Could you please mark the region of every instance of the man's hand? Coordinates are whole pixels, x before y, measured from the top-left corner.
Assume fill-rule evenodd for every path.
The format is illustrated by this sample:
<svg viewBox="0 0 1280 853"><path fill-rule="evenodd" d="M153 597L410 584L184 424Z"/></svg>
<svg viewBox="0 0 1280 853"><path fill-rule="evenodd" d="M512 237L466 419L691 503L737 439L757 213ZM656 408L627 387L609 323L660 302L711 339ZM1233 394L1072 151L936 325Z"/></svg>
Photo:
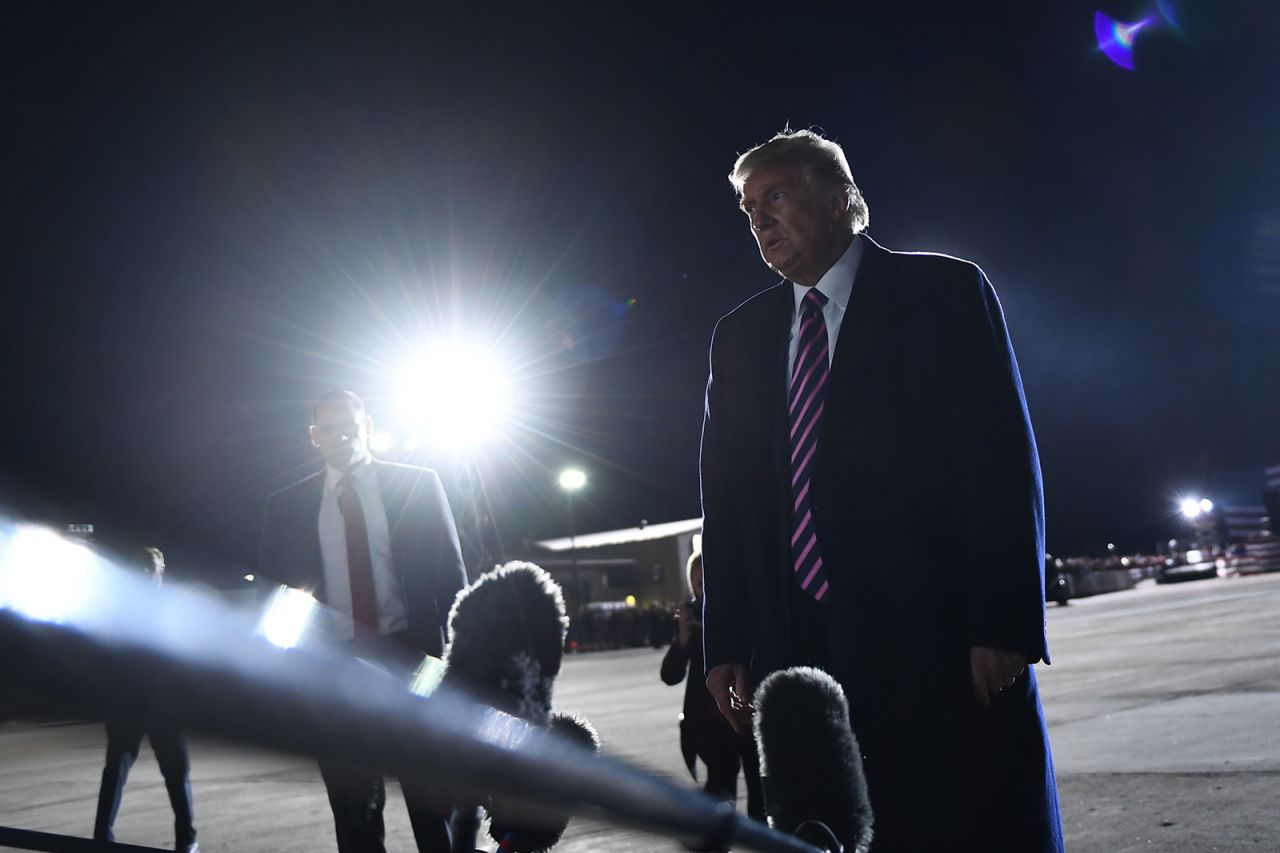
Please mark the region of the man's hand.
<svg viewBox="0 0 1280 853"><path fill-rule="evenodd" d="M995 696L1012 686L1016 679L1026 671L1026 657L1023 653L988 647L974 646L971 650L970 661L974 692L979 702L984 708L989 706Z"/></svg>
<svg viewBox="0 0 1280 853"><path fill-rule="evenodd" d="M687 647L692 637L693 629L701 629L700 615L696 605L691 602L684 602L679 607L677 617L677 641L682 648Z"/></svg>
<svg viewBox="0 0 1280 853"><path fill-rule="evenodd" d="M752 716L755 708L749 703L754 690L754 681L748 667L742 664L720 664L710 669L706 681L707 688L715 700L720 711L736 732L741 735L750 735L752 731Z"/></svg>

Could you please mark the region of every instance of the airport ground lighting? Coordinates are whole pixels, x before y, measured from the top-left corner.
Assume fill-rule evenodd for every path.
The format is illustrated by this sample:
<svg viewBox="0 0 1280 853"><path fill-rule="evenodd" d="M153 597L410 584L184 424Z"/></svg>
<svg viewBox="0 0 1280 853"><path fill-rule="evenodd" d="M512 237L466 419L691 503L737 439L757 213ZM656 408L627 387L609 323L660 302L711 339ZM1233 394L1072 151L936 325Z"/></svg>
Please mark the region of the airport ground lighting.
<svg viewBox="0 0 1280 853"><path fill-rule="evenodd" d="M578 468L569 468L561 472L558 479L559 484L561 488L571 495L573 493L584 487L586 483L586 474Z"/></svg>
<svg viewBox="0 0 1280 853"><path fill-rule="evenodd" d="M1189 520L1193 520L1197 518L1202 514L1213 511L1214 506L1213 502L1207 498L1187 497L1180 501L1180 509L1183 515Z"/></svg>

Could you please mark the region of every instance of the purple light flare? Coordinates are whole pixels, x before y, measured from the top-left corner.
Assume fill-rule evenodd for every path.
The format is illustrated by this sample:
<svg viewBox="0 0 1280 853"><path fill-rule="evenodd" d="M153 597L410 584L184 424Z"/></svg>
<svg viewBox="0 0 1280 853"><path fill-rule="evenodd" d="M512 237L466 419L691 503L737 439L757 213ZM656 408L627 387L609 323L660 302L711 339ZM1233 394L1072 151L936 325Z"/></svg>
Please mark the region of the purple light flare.
<svg viewBox="0 0 1280 853"><path fill-rule="evenodd" d="M1122 23L1100 12L1095 12L1095 33L1100 51L1111 61L1118 66L1128 70L1134 70L1133 45L1139 31L1153 22L1150 18L1145 18L1133 23Z"/></svg>

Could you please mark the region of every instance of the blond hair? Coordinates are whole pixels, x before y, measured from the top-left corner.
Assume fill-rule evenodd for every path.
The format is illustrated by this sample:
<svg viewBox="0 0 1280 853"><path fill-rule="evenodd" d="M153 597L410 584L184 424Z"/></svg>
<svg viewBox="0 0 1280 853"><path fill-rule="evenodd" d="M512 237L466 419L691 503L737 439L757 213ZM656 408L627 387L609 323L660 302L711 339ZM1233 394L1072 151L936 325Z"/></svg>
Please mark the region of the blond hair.
<svg viewBox="0 0 1280 853"><path fill-rule="evenodd" d="M842 192L847 202L845 222L853 234L863 231L869 223L869 211L860 191L854 182L845 154L840 145L809 129L793 131L786 127L767 141L754 147L738 157L728 178L740 198L746 182L754 171L768 164L789 164L802 166L812 186Z"/></svg>
<svg viewBox="0 0 1280 853"><path fill-rule="evenodd" d="M702 564L702 552L696 549L687 560L685 570L685 577L687 585L691 595L696 595L696 591L693 584L693 577L695 568L700 568Z"/></svg>

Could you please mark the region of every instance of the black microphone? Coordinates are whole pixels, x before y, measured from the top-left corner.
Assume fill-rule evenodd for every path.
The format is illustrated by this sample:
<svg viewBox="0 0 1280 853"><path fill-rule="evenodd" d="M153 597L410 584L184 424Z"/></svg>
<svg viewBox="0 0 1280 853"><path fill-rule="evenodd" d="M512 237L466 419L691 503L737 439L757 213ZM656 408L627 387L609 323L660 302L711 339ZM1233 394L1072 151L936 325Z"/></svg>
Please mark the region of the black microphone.
<svg viewBox="0 0 1280 853"><path fill-rule="evenodd" d="M561 589L546 571L531 563L511 562L483 574L475 583L458 593L448 618L449 644L445 657L445 682L502 711L543 727L550 723L553 684L561 666L568 621Z"/></svg>
<svg viewBox="0 0 1280 853"><path fill-rule="evenodd" d="M832 850L819 824L825 825L844 851L865 853L871 845L873 819L859 747L851 728L847 700L841 687L828 673L809 667L795 667L770 674L759 686L754 697L754 731L759 752L765 806L771 826Z"/></svg>
<svg viewBox="0 0 1280 853"><path fill-rule="evenodd" d="M488 835L500 845L499 850L520 853L546 853L558 843L567 827L570 818L565 814L555 814L548 811L537 814L511 805L493 797L485 806L489 818ZM561 734L573 742L598 754L600 749L599 736L593 727L583 716L555 711L552 716L550 726L551 732Z"/></svg>
<svg viewBox="0 0 1280 853"><path fill-rule="evenodd" d="M460 689L500 711L560 733L597 754L600 738L584 718L552 711L552 689L561 668L568 621L561 589L546 571L531 563L514 561L486 573L457 596L449 616L449 638L443 682ZM491 796L479 802L489 816L489 833L502 849L514 853L543 853L561 839L570 818L566 813L546 811L537 815ZM453 818L453 849L472 851L479 824L475 807L458 807Z"/></svg>

